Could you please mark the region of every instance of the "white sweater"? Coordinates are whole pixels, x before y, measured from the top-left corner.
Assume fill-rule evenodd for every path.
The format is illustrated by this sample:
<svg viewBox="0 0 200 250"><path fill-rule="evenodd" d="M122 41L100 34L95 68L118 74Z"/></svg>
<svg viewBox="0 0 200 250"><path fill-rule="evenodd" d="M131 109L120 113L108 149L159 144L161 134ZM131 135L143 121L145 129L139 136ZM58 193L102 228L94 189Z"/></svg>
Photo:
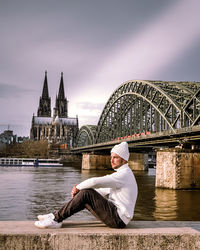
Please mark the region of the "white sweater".
<svg viewBox="0 0 200 250"><path fill-rule="evenodd" d="M80 190L87 188L95 188L100 194L104 196L109 194L109 200L115 204L117 208L118 214L125 224L128 224L131 219L133 218L135 205L138 193L138 189L134 174L127 164L125 164L118 168L115 173L101 177L96 177L88 179L84 181L77 185L77 188Z"/></svg>

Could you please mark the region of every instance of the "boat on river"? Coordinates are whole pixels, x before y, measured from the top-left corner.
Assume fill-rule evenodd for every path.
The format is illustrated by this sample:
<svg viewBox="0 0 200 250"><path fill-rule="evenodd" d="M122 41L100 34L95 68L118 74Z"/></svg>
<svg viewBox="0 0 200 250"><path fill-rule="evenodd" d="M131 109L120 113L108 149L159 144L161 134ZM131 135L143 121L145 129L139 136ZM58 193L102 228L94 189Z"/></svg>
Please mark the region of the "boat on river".
<svg viewBox="0 0 200 250"><path fill-rule="evenodd" d="M64 164L60 163L60 159L47 159L29 158L0 158L0 166L11 166L16 167L14 166L23 167L59 167L64 166L62 165Z"/></svg>

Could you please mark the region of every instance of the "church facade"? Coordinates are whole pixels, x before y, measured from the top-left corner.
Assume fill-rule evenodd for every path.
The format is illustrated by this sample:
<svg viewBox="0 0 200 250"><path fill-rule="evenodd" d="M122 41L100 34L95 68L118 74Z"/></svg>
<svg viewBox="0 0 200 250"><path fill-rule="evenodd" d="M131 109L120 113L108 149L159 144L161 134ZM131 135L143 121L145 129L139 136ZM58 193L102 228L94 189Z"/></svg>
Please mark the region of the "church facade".
<svg viewBox="0 0 200 250"><path fill-rule="evenodd" d="M53 111L53 117L51 110L51 98L49 97L48 84L47 76L47 72L45 72L45 76L44 81L42 94L39 100L39 105L36 117L33 113L31 128L30 131L30 139L35 140L47 140L50 142L62 143L67 144L67 148L74 146L75 140L79 129L78 126L78 117L74 118L68 117L68 101L65 95L64 88L63 73L61 73L60 85L58 95L56 95L55 105Z"/></svg>

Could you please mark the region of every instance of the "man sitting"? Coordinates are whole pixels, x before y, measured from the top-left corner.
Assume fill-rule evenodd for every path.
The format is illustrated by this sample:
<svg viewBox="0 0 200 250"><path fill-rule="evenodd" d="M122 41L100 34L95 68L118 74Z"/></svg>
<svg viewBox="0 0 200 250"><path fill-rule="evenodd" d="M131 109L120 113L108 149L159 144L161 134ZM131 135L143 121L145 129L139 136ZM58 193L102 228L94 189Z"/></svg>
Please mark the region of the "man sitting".
<svg viewBox="0 0 200 250"><path fill-rule="evenodd" d="M134 174L128 165L129 151L127 142L123 142L114 146L111 151L111 163L112 167L116 172L106 176L90 178L73 187L72 192L72 199L59 210L54 213L43 215L38 215L38 221L35 222L35 226L39 228L61 228L63 220L80 211L86 208L94 215L109 227L114 228L124 228L130 221L133 218L135 205L138 193L138 189ZM104 197L108 194L108 199Z"/></svg>

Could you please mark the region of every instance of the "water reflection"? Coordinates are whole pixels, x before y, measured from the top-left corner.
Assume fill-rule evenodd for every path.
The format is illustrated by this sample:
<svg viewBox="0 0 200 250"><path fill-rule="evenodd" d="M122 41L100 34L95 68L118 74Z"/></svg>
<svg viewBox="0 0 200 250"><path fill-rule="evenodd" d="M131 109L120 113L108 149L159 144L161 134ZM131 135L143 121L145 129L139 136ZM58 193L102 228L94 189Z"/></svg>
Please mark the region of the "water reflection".
<svg viewBox="0 0 200 250"><path fill-rule="evenodd" d="M1 167L0 170L0 199L1 203L0 208L0 220L34 220L39 213L47 213L60 208L64 202L69 200L71 197L71 189L75 183L76 184L88 178L96 176L101 176L112 173L112 170L101 170L95 171L81 170L80 167L68 166L67 167L55 168L39 168ZM139 194L136 205L134 220L200 220L200 198L199 200L200 190L172 190L155 188L155 169L151 169L147 172L139 171L134 171L138 185ZM71 217L70 220L97 220L86 210L85 210Z"/></svg>
<svg viewBox="0 0 200 250"><path fill-rule="evenodd" d="M158 188L156 189L155 190L155 199L154 197L155 203L155 210L153 214L153 215L156 219L157 220L176 220L177 218L177 191L173 190L163 189Z"/></svg>
<svg viewBox="0 0 200 250"><path fill-rule="evenodd" d="M200 190L178 190L177 193L177 220L184 220L185 217L187 219L185 220L195 221L200 220L200 201L199 196L200 198Z"/></svg>
<svg viewBox="0 0 200 250"><path fill-rule="evenodd" d="M155 194L155 171L150 170L149 172L145 171L145 172L138 171L134 171L134 172L138 186L138 198L136 203L134 220L154 220L153 215L154 210L155 206L154 198Z"/></svg>

